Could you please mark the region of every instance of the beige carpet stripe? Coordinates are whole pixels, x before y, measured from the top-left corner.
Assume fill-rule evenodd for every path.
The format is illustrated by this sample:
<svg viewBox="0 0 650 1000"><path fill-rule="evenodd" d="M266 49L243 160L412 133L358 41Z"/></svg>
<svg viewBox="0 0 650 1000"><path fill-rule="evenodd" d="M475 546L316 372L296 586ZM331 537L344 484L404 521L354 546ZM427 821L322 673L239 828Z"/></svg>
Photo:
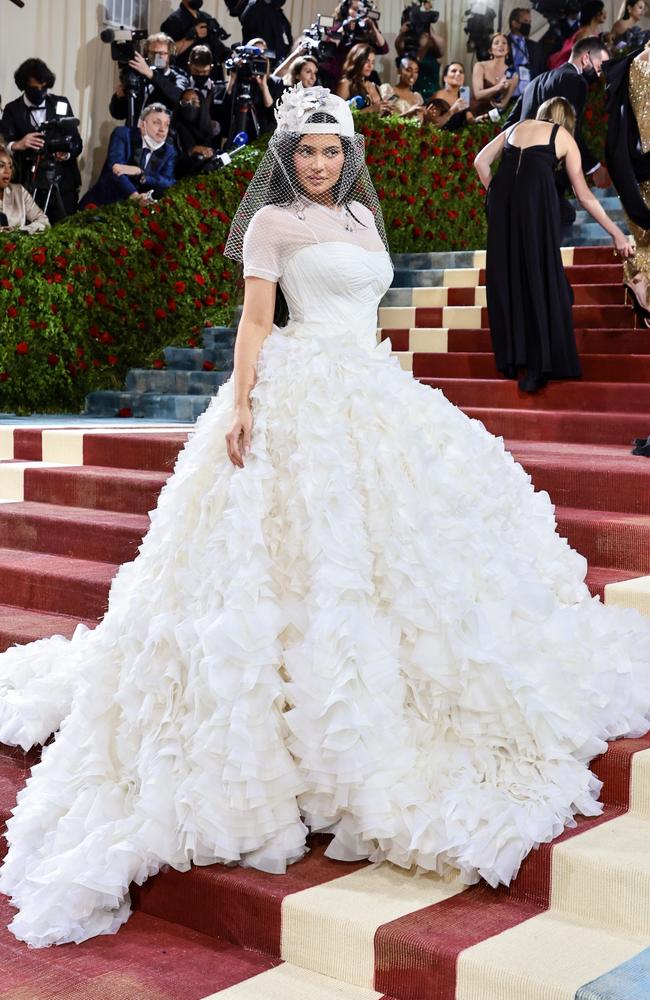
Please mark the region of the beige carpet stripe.
<svg viewBox="0 0 650 1000"><path fill-rule="evenodd" d="M359 989L342 982L287 964L279 966L212 995L203 1000L343 1000L379 1000L382 994L370 989Z"/></svg>
<svg viewBox="0 0 650 1000"><path fill-rule="evenodd" d="M635 754L632 761L631 793L630 798L630 812L650 819L650 749Z"/></svg>
<svg viewBox="0 0 650 1000"><path fill-rule="evenodd" d="M626 814L554 847L552 863L551 908L604 927L623 929L631 933L650 934L650 819L633 814Z"/></svg>
<svg viewBox="0 0 650 1000"><path fill-rule="evenodd" d="M374 935L379 926L420 909L436 904L463 891L464 887L458 879L442 879L434 875L420 875L386 864L379 866L370 866L349 875L287 896L282 905L281 955L285 961L317 971L324 975L365 988L373 987L375 970Z"/></svg>
<svg viewBox="0 0 650 1000"><path fill-rule="evenodd" d="M604 594L605 604L626 607L631 607L647 617L650 617L650 576L648 575L605 585Z"/></svg>
<svg viewBox="0 0 650 1000"><path fill-rule="evenodd" d="M463 951L459 956L457 970L456 1000L573 1000L578 988L633 957L650 945L650 936L636 936L579 923L548 912Z"/></svg>

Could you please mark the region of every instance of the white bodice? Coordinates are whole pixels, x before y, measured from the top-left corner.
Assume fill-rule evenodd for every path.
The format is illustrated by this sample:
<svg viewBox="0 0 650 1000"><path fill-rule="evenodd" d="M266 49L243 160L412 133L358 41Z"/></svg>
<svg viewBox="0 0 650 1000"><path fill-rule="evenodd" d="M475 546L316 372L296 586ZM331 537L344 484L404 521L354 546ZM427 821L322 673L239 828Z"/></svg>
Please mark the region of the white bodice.
<svg viewBox="0 0 650 1000"><path fill-rule="evenodd" d="M308 205L300 219L293 210L271 205L257 213L248 230L244 244L244 275L261 277L278 282L286 298L291 318L284 334L299 336L352 337L358 345L375 346L378 304L391 283L393 272L390 258L376 229L372 213L362 205L353 202L352 208L358 223L340 211L315 204Z"/></svg>

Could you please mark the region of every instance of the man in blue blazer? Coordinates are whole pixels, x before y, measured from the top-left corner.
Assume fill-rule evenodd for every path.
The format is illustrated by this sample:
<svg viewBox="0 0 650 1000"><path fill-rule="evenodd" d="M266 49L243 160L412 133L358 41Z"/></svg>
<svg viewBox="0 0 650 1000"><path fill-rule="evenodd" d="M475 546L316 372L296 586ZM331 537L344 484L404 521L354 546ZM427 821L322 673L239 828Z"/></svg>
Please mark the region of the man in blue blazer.
<svg viewBox="0 0 650 1000"><path fill-rule="evenodd" d="M141 200L159 196L174 183L174 170L176 153L172 145L166 142L170 123L170 114L167 108L160 104L152 104L143 108L138 128L118 127L111 134L107 158L98 181L86 194L80 204L81 209L89 204L104 205L127 199Z"/></svg>

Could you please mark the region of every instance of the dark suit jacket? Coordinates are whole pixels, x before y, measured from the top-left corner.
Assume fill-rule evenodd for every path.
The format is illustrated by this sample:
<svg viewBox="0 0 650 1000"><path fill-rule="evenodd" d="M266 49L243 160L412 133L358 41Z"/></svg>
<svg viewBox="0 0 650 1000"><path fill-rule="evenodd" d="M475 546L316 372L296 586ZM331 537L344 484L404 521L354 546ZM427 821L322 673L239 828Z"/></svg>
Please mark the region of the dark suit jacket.
<svg viewBox="0 0 650 1000"><path fill-rule="evenodd" d="M31 110L21 96L6 105L0 124L0 133L7 143L15 142L28 133L35 131L35 127L31 118ZM77 160L83 148L83 143L79 133L76 129L72 139L71 155L69 160L59 162L58 169L61 178L60 183L61 191L77 190L81 183ZM36 158L33 151L25 152L18 151L14 154L19 184L29 185L31 168ZM71 106L65 97L51 94L46 97L46 121L56 117L56 102L66 102L66 117L73 117L73 111Z"/></svg>
<svg viewBox="0 0 650 1000"><path fill-rule="evenodd" d="M153 189L157 195L174 183L174 168L177 153L168 142L150 156L142 181L129 175L116 176L111 170L116 163L140 165L142 150L142 137L139 129L120 126L112 131L107 158L98 181L87 193L82 200L81 208L90 203L98 205L110 204L128 198L131 194Z"/></svg>
<svg viewBox="0 0 650 1000"><path fill-rule="evenodd" d="M567 63L557 69L545 72L530 82L505 123L505 129L522 120L534 118L539 108L544 101L557 96L566 98L574 107L577 119L575 133L575 138L581 153L583 171L587 174L598 166L599 161L588 148L584 142L581 132L581 123L587 97L588 89L587 83L571 64Z"/></svg>
<svg viewBox="0 0 650 1000"><path fill-rule="evenodd" d="M530 72L530 79L532 80L544 72L546 68L544 56L540 44L528 38L525 41L528 54L528 65ZM512 34L508 34L508 38L512 47Z"/></svg>

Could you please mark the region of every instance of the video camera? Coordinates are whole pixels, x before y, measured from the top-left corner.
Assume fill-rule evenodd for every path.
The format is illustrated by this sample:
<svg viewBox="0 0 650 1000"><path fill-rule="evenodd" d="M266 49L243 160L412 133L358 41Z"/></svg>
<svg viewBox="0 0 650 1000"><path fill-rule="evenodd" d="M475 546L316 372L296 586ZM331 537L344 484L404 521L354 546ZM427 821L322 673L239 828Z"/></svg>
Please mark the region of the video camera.
<svg viewBox="0 0 650 1000"><path fill-rule="evenodd" d="M128 66L129 61L133 59L139 50L135 43L147 39L148 33L144 30L133 30L120 27L119 29L107 28L101 31L100 36L101 41L111 45L111 58L123 68Z"/></svg>
<svg viewBox="0 0 650 1000"><path fill-rule="evenodd" d="M484 2L474 2L469 10L465 11L466 23L464 30L468 37L467 52L476 52L478 61L484 61L490 58L490 40L494 32L494 24L496 17L496 12Z"/></svg>
<svg viewBox="0 0 650 1000"><path fill-rule="evenodd" d="M570 17L573 17L580 12L584 4L584 0L531 0L532 6L537 11L548 21L550 25L554 25Z"/></svg>
<svg viewBox="0 0 650 1000"><path fill-rule="evenodd" d="M382 15L373 0L363 0L355 13L347 17L342 23L340 29L345 45L361 43L368 40L371 22L378 23Z"/></svg>
<svg viewBox="0 0 650 1000"><path fill-rule="evenodd" d="M42 122L36 130L44 138L44 145L39 154L45 158L51 158L57 153L72 153L74 145L74 137L80 123L79 119L69 116L58 116L52 119Z"/></svg>
<svg viewBox="0 0 650 1000"><path fill-rule="evenodd" d="M439 13L435 11L424 9L420 3L412 2L404 10L402 16L402 25L408 25L404 40L404 54L417 56L419 48L419 40L421 35L429 32L430 27L438 21Z"/></svg>
<svg viewBox="0 0 650 1000"><path fill-rule="evenodd" d="M256 76L264 76L268 71L268 57L273 58L272 54L256 46L246 45L234 46L232 54L225 62L225 68L229 73L236 72L239 82L249 81Z"/></svg>
<svg viewBox="0 0 650 1000"><path fill-rule="evenodd" d="M303 49L304 53L311 55L319 61L326 61L334 57L337 49L336 34L332 31L334 24L333 16L319 14L316 21L303 31L304 40Z"/></svg>

